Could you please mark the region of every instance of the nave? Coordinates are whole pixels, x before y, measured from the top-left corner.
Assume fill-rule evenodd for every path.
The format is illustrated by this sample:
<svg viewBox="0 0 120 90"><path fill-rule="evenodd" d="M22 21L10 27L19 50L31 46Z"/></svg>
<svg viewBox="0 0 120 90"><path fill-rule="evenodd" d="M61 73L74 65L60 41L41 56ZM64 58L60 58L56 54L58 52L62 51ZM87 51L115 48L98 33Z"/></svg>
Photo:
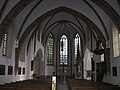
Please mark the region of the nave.
<svg viewBox="0 0 120 90"><path fill-rule="evenodd" d="M120 88L120 0L0 0L0 83L1 84L0 90L4 89L19 90L41 90L39 89L47 90L51 88L51 77L46 83L46 76L51 76L55 75L57 78L65 76L65 84L63 79L57 79L57 90L63 90L63 85L65 90L67 86L69 90L77 90L75 89L82 90L93 89L97 90L112 89L114 90L118 88L111 86L114 85L118 85ZM78 79L84 79L83 81L74 79L69 79L67 78L73 76ZM36 77L42 77L38 80L32 80L34 75ZM104 83L109 83L111 88ZM100 83L93 83L95 82L102 82ZM45 81L42 80L43 76Z"/></svg>
<svg viewBox="0 0 120 90"><path fill-rule="evenodd" d="M7 83L4 85L0 85L0 90L120 90L120 87L119 87L116 85L109 84L100 82L96 82L89 80L77 79L73 78L67 79L65 78L57 79L57 85L56 89L52 89L52 82L51 77L44 77L40 78L27 80L19 81L8 83Z"/></svg>

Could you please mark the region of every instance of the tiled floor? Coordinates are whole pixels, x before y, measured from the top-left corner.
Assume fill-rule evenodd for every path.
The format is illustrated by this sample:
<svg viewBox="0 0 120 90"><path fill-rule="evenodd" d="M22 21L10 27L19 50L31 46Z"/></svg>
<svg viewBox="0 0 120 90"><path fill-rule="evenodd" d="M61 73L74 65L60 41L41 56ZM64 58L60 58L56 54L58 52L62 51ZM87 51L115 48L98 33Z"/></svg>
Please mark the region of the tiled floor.
<svg viewBox="0 0 120 90"><path fill-rule="evenodd" d="M68 85L66 79L60 79L58 80L57 81L57 90L69 90L68 87Z"/></svg>

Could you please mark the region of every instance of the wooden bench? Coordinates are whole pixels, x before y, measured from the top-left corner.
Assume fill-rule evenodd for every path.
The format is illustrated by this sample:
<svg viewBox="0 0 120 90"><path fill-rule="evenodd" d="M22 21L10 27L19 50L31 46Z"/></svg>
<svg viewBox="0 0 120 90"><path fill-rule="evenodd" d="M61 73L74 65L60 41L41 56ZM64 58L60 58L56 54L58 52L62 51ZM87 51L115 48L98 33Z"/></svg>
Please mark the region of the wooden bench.
<svg viewBox="0 0 120 90"><path fill-rule="evenodd" d="M68 83L70 90L120 90L120 88L118 86L114 86L109 84L97 82L86 80L72 79L68 79Z"/></svg>
<svg viewBox="0 0 120 90"><path fill-rule="evenodd" d="M4 85L0 85L0 90L50 90L51 86L51 79L49 78L40 78L42 79L34 80L27 80L21 81L17 82L19 81L15 82L7 83Z"/></svg>

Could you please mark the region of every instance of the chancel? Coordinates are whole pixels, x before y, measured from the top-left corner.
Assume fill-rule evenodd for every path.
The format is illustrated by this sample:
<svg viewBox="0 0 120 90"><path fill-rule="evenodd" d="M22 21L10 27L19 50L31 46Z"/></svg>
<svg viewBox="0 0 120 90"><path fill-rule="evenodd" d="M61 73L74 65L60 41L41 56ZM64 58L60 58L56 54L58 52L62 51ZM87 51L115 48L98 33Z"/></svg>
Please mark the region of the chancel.
<svg viewBox="0 0 120 90"><path fill-rule="evenodd" d="M120 0L0 0L0 90L120 90ZM52 80L53 76L56 79Z"/></svg>

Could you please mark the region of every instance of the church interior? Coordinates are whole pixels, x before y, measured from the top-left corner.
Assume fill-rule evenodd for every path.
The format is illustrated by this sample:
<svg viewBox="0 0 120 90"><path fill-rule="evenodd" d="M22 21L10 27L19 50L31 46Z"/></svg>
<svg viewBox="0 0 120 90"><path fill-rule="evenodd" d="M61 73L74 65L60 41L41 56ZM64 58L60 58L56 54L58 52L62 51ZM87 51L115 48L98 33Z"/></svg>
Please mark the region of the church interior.
<svg viewBox="0 0 120 90"><path fill-rule="evenodd" d="M0 0L0 90L120 90L120 0Z"/></svg>

